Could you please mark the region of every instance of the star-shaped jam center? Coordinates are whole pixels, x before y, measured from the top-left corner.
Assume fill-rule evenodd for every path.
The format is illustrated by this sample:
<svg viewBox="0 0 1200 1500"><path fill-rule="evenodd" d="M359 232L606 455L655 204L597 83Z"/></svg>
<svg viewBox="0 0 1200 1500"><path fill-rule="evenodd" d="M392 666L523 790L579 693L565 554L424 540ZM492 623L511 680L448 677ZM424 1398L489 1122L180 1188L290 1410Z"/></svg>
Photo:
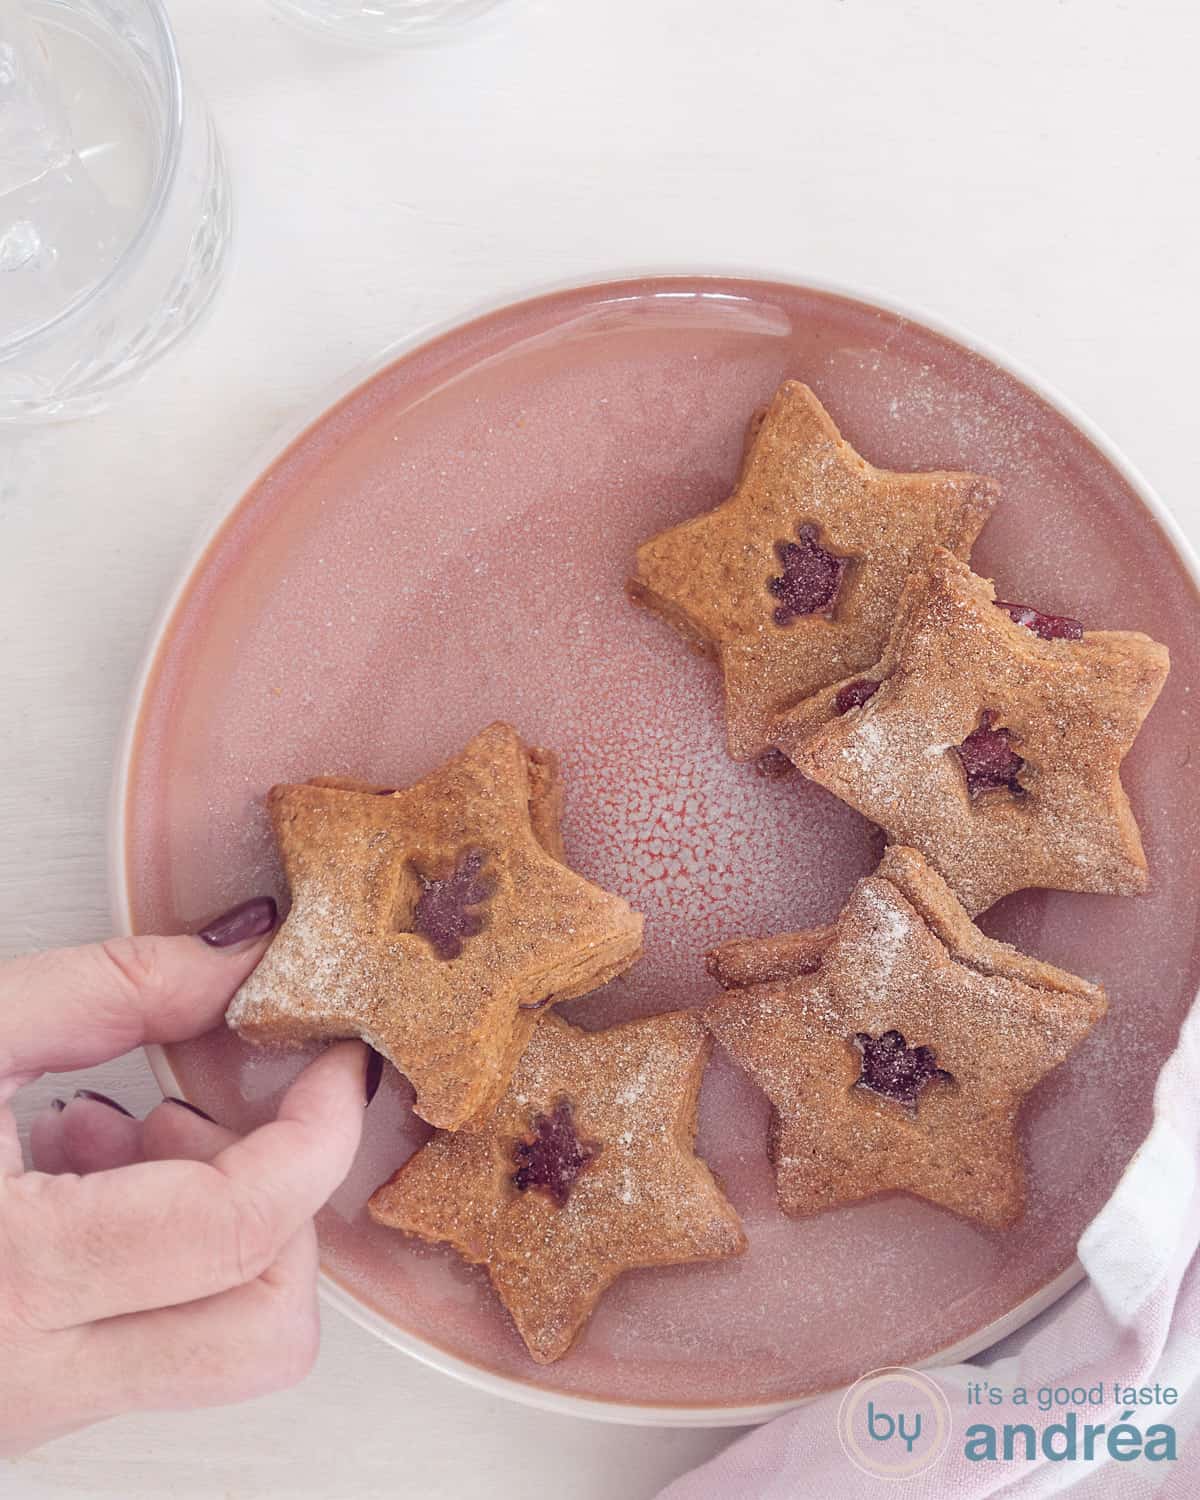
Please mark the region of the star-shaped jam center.
<svg viewBox="0 0 1200 1500"><path fill-rule="evenodd" d="M538 1189L547 1193L560 1208L564 1206L579 1174L598 1153L599 1147L590 1142L581 1142L576 1132L570 1102L564 1098L556 1103L551 1114L539 1114L533 1119L531 1127L532 1139L517 1141L513 1158L517 1168L511 1179L518 1190Z"/></svg>
<svg viewBox="0 0 1200 1500"><path fill-rule="evenodd" d="M1023 794L1024 789L1017 779L1026 762L1011 748L1009 731L1004 728L992 728L997 716L993 709L982 712L980 724L956 749L964 771L969 794L973 797L987 791L1005 788L1017 795Z"/></svg>
<svg viewBox="0 0 1200 1500"><path fill-rule="evenodd" d="M1045 614L1027 605L1006 601L994 600L995 607L1007 613L1014 622L1027 628L1044 640L1064 639L1069 640L1081 640L1084 632L1082 622L1071 617Z"/></svg>
<svg viewBox="0 0 1200 1500"><path fill-rule="evenodd" d="M836 694L834 705L837 715L843 715L851 710L862 706L873 697L881 685L879 681L864 678L854 680L843 685Z"/></svg>
<svg viewBox="0 0 1200 1500"><path fill-rule="evenodd" d="M925 1045L909 1048L901 1031L891 1029L874 1038L867 1033L855 1033L854 1043L861 1055L861 1074L855 1085L896 1101L915 1111L920 1090L937 1079L952 1081L952 1075L937 1066L933 1049Z"/></svg>
<svg viewBox="0 0 1200 1500"><path fill-rule="evenodd" d="M482 874L487 857L485 850L473 846L460 854L451 873L443 877L427 876L413 866L422 890L413 910L411 930L427 939L439 959L450 960L460 956L465 938L477 935L484 928L485 916L477 909L486 903L492 893L492 882Z"/></svg>
<svg viewBox="0 0 1200 1500"><path fill-rule="evenodd" d="M775 549L784 573L770 579L767 586L771 595L780 601L773 613L775 623L782 626L801 616L832 611L850 559L827 551L818 541L819 527L808 522L798 529L798 541L778 542Z"/></svg>

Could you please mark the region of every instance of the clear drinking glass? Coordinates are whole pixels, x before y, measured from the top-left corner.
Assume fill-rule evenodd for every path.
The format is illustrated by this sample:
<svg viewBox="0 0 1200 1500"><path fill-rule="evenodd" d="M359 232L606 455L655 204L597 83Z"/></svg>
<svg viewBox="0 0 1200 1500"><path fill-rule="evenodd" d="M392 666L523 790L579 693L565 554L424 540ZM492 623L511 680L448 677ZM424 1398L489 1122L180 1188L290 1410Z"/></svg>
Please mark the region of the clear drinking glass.
<svg viewBox="0 0 1200 1500"><path fill-rule="evenodd" d="M453 39L461 25L495 8L502 0L274 0L275 7L284 14L326 34L351 41L405 45L434 45Z"/></svg>
<svg viewBox="0 0 1200 1500"><path fill-rule="evenodd" d="M230 228L230 196L220 148L205 108L183 84L173 36L160 0L0 0L0 422L36 422L86 414L104 407L114 389L157 359L189 329L208 303L218 282Z"/></svg>

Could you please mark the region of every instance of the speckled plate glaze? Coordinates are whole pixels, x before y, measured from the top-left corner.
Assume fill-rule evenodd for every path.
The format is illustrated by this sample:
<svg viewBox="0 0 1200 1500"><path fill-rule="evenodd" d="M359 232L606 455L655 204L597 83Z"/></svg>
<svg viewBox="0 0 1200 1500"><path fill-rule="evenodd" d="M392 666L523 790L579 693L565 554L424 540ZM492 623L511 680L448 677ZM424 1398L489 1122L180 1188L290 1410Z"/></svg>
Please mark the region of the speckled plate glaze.
<svg viewBox="0 0 1200 1500"><path fill-rule="evenodd" d="M151 651L121 767L115 842L117 912L137 930L184 929L246 895L282 888L261 801L270 783L337 771L393 785L418 778L495 717L562 753L567 785L566 840L572 864L647 914L646 957L624 980L565 1009L588 1026L705 1000L704 949L724 939L827 922L880 852L876 834L854 814L802 779L770 781L725 757L716 673L657 620L627 603L622 585L638 540L723 498L732 486L748 414L788 375L810 382L856 448L884 467L977 469L1001 481L1005 497L974 555L1003 595L1101 627L1141 628L1171 645L1174 672L1124 771L1154 872L1153 892L1139 900L1027 892L992 910L982 925L1040 957L1104 981L1112 1010L1100 1029L1031 1099L1022 1121L1032 1197L1024 1224L1008 1234L987 1233L919 1201L891 1196L796 1224L778 1214L764 1148L766 1102L720 1054L705 1083L698 1143L744 1217L751 1249L739 1262L627 1274L606 1297L571 1355L547 1369L531 1363L481 1272L368 1222L365 1198L424 1138L401 1079L387 1076L353 1173L320 1220L328 1295L354 1316L427 1361L493 1389L549 1406L623 1420L714 1424L753 1420L877 1366L971 1353L1042 1307L1075 1279L1075 1238L1109 1193L1149 1123L1154 1080L1200 979L1200 782L1193 774L1189 689L1198 677L1200 611L1183 544L1160 507L1103 440L996 361L895 310L763 278L692 276L634 279L554 292L479 316L393 356L303 432L234 506L190 572ZM301 1063L216 1034L176 1049L158 1067L217 1118L243 1129L263 1120Z"/></svg>

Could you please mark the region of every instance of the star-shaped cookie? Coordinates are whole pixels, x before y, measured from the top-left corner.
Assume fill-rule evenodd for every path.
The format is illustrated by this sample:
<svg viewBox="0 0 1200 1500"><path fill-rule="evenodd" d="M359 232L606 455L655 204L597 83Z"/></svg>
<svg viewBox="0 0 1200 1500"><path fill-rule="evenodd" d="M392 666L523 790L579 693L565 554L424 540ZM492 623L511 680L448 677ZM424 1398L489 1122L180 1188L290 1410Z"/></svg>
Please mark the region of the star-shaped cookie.
<svg viewBox="0 0 1200 1500"><path fill-rule="evenodd" d="M435 1136L371 1197L368 1210L379 1223L452 1246L472 1264L483 1264L533 1358L543 1364L565 1355L606 1288L626 1270L713 1260L741 1253L746 1244L738 1217L693 1149L699 1089L712 1044L696 1013L672 1012L590 1033L551 1016L540 1022L495 1113L486 1123Z"/></svg>
<svg viewBox="0 0 1200 1500"><path fill-rule="evenodd" d="M455 1130L499 1096L544 1006L591 991L626 969L641 952L642 917L565 866L558 829L561 795L555 756L525 747L510 726L493 723L447 764L407 790L375 789L334 777L272 788L267 801L292 899L291 910L259 966L233 999L227 1022L250 1041L298 1042L312 1038L362 1036L414 1084L417 1113L434 1125Z"/></svg>
<svg viewBox="0 0 1200 1500"><path fill-rule="evenodd" d="M938 868L971 913L980 912L1008 893L1029 886L1130 895L1146 888L1148 865L1118 769L1168 675L1168 650L1138 632L1084 631L1079 623L995 600L993 586L944 549L931 549L906 586L893 633L881 661L853 680L833 685L778 721L777 743L802 771L884 828L891 841L917 847Z"/></svg>
<svg viewBox="0 0 1200 1500"><path fill-rule="evenodd" d="M982 936L943 881L913 849L889 848L877 872L859 882L835 924L805 942L794 934L795 975L783 976L780 939L730 944L710 956L712 970L727 983L753 981L716 1002L705 1014L712 1031L769 1097L773 1109L769 1146L783 1211L800 1217L892 1190L907 1191L995 1229L1018 1220L1024 1205L1023 1166L1016 1128L1022 1098L1080 1042L1107 1008L1102 989ZM754 983L758 947L772 979Z"/></svg>
<svg viewBox="0 0 1200 1500"><path fill-rule="evenodd" d="M966 472L899 473L876 469L850 448L811 389L796 381L786 381L751 427L742 471L733 495L716 509L660 533L640 547L628 592L722 664L729 752L736 760L754 759L771 747L773 717L825 686L877 662L889 633L906 575L923 546L940 542L965 558L997 498L991 481Z"/></svg>

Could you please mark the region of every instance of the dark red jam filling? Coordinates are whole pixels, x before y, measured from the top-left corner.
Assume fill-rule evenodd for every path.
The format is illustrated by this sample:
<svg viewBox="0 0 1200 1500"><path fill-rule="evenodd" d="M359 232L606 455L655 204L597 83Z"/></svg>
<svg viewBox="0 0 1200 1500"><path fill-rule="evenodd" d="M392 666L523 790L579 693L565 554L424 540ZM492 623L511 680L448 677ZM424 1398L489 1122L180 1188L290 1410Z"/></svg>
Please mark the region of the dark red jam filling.
<svg viewBox="0 0 1200 1500"><path fill-rule="evenodd" d="M1017 623L1027 628L1044 640L1060 639L1077 640L1082 638L1085 629L1080 621L1071 617L1045 614L1027 605L1005 601L995 600L995 606L1004 611Z"/></svg>
<svg viewBox="0 0 1200 1500"><path fill-rule="evenodd" d="M532 1139L515 1143L513 1158L517 1168L511 1179L519 1190L537 1189L548 1193L560 1207L564 1206L580 1173L597 1155L599 1148L592 1143L580 1142L575 1129L571 1107L567 1099L559 1099L551 1114L539 1114L533 1119L531 1129Z"/></svg>
<svg viewBox="0 0 1200 1500"><path fill-rule="evenodd" d="M858 679L845 684L838 692L835 699L835 708L838 715L843 715L852 709L860 707L873 697L881 685L878 681L867 679Z"/></svg>
<svg viewBox="0 0 1200 1500"><path fill-rule="evenodd" d="M1009 730L992 728L997 714L990 709L982 712L980 725L956 748L965 773L969 794L975 796L987 791L1004 788L1018 795L1025 791L1017 779L1026 762L1011 749Z"/></svg>
<svg viewBox="0 0 1200 1500"><path fill-rule="evenodd" d="M525 1011L539 1011L555 1003L558 998L557 994L551 993L539 999L531 1002L523 1002L518 1004L518 1009Z"/></svg>
<svg viewBox="0 0 1200 1500"><path fill-rule="evenodd" d="M819 527L807 523L798 529L798 541L778 542L775 550L783 569L782 574L771 578L768 583L769 593L780 601L773 613L774 622L782 627L797 617L831 611L838 594L850 559L827 551L818 541Z"/></svg>
<svg viewBox="0 0 1200 1500"><path fill-rule="evenodd" d="M446 877L428 877L416 870L422 891L414 907L412 930L427 939L439 958L448 961L461 955L464 939L479 934L485 925L485 915L477 909L489 900L493 885L482 873L487 858L485 850L470 848L461 853L452 872Z"/></svg>
<svg viewBox="0 0 1200 1500"><path fill-rule="evenodd" d="M765 779L780 779L791 775L795 768L787 756L777 749L769 749L761 754L754 762L755 771Z"/></svg>
<svg viewBox="0 0 1200 1500"><path fill-rule="evenodd" d="M855 1034L854 1043L861 1055L861 1073L857 1085L915 1109L919 1093L927 1084L938 1079L952 1081L950 1074L937 1066L933 1049L925 1045L909 1048L902 1033L892 1029L875 1038L866 1033Z"/></svg>

